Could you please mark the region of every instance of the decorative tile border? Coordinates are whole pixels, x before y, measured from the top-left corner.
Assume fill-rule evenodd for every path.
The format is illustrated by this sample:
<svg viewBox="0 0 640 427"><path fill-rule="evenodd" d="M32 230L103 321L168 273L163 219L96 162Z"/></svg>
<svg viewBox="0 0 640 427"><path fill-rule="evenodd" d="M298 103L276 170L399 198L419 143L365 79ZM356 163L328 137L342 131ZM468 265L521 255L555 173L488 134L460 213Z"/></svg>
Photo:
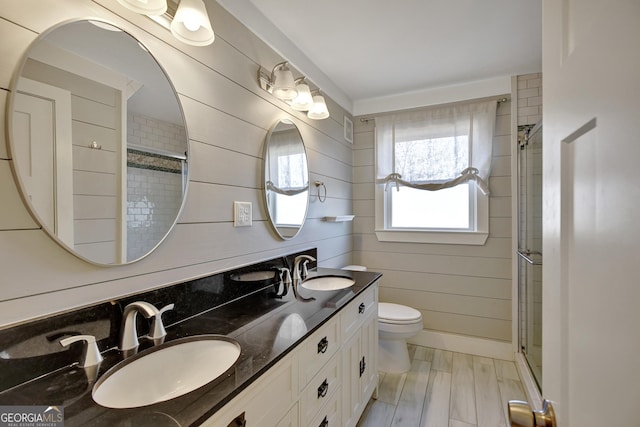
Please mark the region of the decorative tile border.
<svg viewBox="0 0 640 427"><path fill-rule="evenodd" d="M150 153L132 149L127 149L127 166L137 168L154 170L172 173L181 174L183 169L181 160L158 154Z"/></svg>

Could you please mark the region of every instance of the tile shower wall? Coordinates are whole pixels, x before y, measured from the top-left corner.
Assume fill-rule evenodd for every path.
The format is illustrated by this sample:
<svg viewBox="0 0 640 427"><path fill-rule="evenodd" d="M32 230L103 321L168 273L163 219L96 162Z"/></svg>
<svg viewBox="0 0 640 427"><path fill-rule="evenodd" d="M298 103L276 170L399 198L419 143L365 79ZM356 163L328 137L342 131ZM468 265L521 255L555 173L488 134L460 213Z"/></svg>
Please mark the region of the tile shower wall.
<svg viewBox="0 0 640 427"><path fill-rule="evenodd" d="M88 16L105 19L125 29L145 44L171 78L183 108L190 142L190 180L185 206L174 230L150 256L130 265L106 268L84 262L57 245L32 218L21 199L11 171L11 159L6 148L4 121L0 121L0 292L0 327L63 310L103 301L273 258L317 246L320 265L325 267L342 266L351 262L352 223L326 223L324 216L352 214L352 147L343 138L343 117L347 112L327 98L331 119L313 121L260 89L256 77L259 66L270 68L283 59L214 1L206 2L216 33L216 41L209 47L190 47L173 38L169 32L146 17L130 12L113 0L2 0L0 10L0 50L4 53L0 66L0 113L3 117L12 75L28 46L40 33L61 22ZM307 221L300 234L293 240L283 242L272 231L262 199L262 151L267 130L280 118L289 118L298 125L305 142L309 159L310 181L322 180L327 188L327 200L321 204L312 191ZM233 228L233 200L253 203L253 227Z"/></svg>
<svg viewBox="0 0 640 427"><path fill-rule="evenodd" d="M187 139L187 133L185 128L181 125L159 120L139 114L128 113L127 118L127 140L129 144L133 144L141 146L150 147L169 152L184 155L184 143Z"/></svg>
<svg viewBox="0 0 640 427"><path fill-rule="evenodd" d="M163 237L166 230L170 229L179 210L182 197L182 174L178 172L172 172L136 167L127 167L127 174L128 185L127 202L127 260L135 260L148 253Z"/></svg>
<svg viewBox="0 0 640 427"><path fill-rule="evenodd" d="M180 208L183 192L183 177L182 162L169 161L165 158L153 156L146 156L151 166L128 166L127 174L127 260L134 260L144 256L161 240L165 233L172 225ZM183 156L184 143L187 139L186 129L182 126L137 114L129 113L127 123L127 140L129 144L153 148Z"/></svg>
<svg viewBox="0 0 640 427"><path fill-rule="evenodd" d="M517 77L517 94L518 126L527 125L534 125L542 119L542 73L533 73L531 74L521 75Z"/></svg>
<svg viewBox="0 0 640 427"><path fill-rule="evenodd" d="M355 117L354 165L354 262L384 273L380 283L380 300L409 305L421 311L425 330L458 334L509 342L512 336L511 252L511 101L499 103L493 143L492 171L489 183L491 191L489 206L490 235L484 246L378 242L374 230L374 120L363 121Z"/></svg>

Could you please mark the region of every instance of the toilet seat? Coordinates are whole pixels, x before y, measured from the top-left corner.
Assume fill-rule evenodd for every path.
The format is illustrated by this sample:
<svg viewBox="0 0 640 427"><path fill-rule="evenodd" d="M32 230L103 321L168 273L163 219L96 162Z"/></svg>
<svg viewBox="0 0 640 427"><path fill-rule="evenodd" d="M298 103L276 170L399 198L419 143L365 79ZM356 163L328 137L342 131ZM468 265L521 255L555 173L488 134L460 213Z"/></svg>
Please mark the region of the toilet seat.
<svg viewBox="0 0 640 427"><path fill-rule="evenodd" d="M379 302L378 305L378 321L384 323L402 325L420 322L422 317L420 312L413 308L398 304Z"/></svg>

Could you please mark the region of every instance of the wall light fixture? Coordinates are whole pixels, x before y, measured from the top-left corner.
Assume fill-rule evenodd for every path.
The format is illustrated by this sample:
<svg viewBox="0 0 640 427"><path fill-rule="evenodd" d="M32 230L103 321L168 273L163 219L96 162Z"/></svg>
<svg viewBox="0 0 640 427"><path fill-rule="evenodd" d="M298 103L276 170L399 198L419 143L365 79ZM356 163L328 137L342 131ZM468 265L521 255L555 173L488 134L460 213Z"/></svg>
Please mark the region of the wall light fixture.
<svg viewBox="0 0 640 427"><path fill-rule="evenodd" d="M201 46L205 46L211 44L214 40L214 34L203 0L181 0L170 26L172 34L179 40L190 45Z"/></svg>
<svg viewBox="0 0 640 427"><path fill-rule="evenodd" d="M292 100L290 105L294 110L301 111L306 111L310 110L313 104L313 100L310 89L308 85L305 81L305 77L302 77L295 80L295 88L297 92L297 96Z"/></svg>
<svg viewBox="0 0 640 427"><path fill-rule="evenodd" d="M294 99L298 94L292 72L289 68L287 62L283 62L274 66L271 75L270 82L273 95L280 99L289 101Z"/></svg>
<svg viewBox="0 0 640 427"><path fill-rule="evenodd" d="M120 4L136 13L148 15L160 15L164 14L167 10L167 4L166 0L117 0Z"/></svg>
<svg viewBox="0 0 640 427"><path fill-rule="evenodd" d="M196 46L205 46L213 43L215 36L203 0L116 0L122 5L135 12L146 15L164 27L170 30L174 37L184 43Z"/></svg>
<svg viewBox="0 0 640 427"><path fill-rule="evenodd" d="M324 97L321 95L319 90L316 90L317 94L313 96L313 104L307 113L307 116L312 119L318 120L321 119L325 119L329 117L329 113Z"/></svg>
<svg viewBox="0 0 640 427"><path fill-rule="evenodd" d="M260 67L258 71L258 80L261 88L278 98L288 103L294 110L301 111L307 111L307 117L316 120L328 118L330 115L324 98L317 89L312 92L304 76L294 80L293 74L288 66L288 62L285 61L275 65L270 74L267 70ZM316 96L311 94L316 92Z"/></svg>

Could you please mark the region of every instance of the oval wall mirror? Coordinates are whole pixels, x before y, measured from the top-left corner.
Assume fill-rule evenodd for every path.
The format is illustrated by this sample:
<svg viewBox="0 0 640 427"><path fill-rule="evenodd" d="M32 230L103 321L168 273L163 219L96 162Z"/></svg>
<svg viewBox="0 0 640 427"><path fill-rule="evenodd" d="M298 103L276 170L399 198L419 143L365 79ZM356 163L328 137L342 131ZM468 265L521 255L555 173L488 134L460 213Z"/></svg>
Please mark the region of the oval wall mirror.
<svg viewBox="0 0 640 427"><path fill-rule="evenodd" d="M308 161L303 140L299 131L295 124L288 120L280 120L268 132L265 144L264 161L265 189L264 193L270 221L279 236L283 239L291 239L299 233L306 219L309 197L309 184Z"/></svg>
<svg viewBox="0 0 640 427"><path fill-rule="evenodd" d="M182 208L188 181L188 138L182 110L174 89L165 72L142 44L123 30L102 21L84 20L61 24L40 35L29 48L12 83L7 119L12 167L24 200L33 215L47 233L66 249L89 262L101 265L121 265L139 260L154 250L172 229Z"/></svg>

